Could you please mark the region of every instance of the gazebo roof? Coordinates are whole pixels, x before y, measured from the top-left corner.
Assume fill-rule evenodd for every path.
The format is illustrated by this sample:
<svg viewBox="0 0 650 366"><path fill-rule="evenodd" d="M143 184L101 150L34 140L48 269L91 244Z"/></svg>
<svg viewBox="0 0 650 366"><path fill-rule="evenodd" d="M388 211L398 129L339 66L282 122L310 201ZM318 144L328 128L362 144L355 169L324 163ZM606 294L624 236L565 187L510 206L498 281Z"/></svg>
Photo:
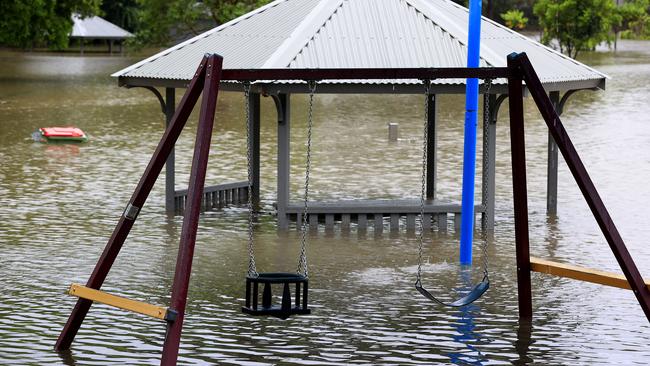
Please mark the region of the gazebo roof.
<svg viewBox="0 0 650 366"><path fill-rule="evenodd" d="M216 53L224 56L224 69L289 68L402 68L425 67L466 67L468 9L447 0L276 0L271 3L137 63L112 75L119 78L120 85L145 86L184 87L194 74L197 65L205 53ZM597 88L605 89L606 75L488 19L482 18L481 66L506 67L506 56L512 52L527 52L547 91ZM365 93L422 92L421 82L415 80L348 80L325 83L318 88L319 92L354 92ZM280 81L259 82L257 87L275 92L304 92L304 86ZM435 92L464 92L464 80L439 80L435 82ZM222 83L222 89L241 90L235 83Z"/></svg>
<svg viewBox="0 0 650 366"><path fill-rule="evenodd" d="M95 39L110 39L119 40L133 37L133 34L125 30L114 24L109 22L102 18L97 16L82 18L77 14L73 14L72 18L74 23L70 37L74 38Z"/></svg>

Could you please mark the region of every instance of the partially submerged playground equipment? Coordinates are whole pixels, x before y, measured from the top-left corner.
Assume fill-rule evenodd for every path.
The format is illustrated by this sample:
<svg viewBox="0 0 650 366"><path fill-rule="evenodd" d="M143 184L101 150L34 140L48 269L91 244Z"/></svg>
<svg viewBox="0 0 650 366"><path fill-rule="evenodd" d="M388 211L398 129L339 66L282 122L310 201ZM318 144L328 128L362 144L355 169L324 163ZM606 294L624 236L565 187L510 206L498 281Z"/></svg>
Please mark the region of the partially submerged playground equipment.
<svg viewBox="0 0 650 366"><path fill-rule="evenodd" d="M524 130L523 87L524 81L570 169L642 309L650 322L650 283L644 281L607 211L526 54L509 54L507 68L426 68L404 69L358 69L354 70L318 69L222 70L222 57L214 54L204 56L169 126L157 147L149 164L86 285L73 285L69 292L79 298L55 346L56 350L65 350L69 348L93 301L100 302L165 320L167 328L162 354L161 365L172 365L176 363L185 311L193 256L203 193L218 92L222 80L236 81L245 85L253 81L274 79L304 81L309 85L325 80L337 80L354 78L373 79L420 79L427 86L433 79L456 78L476 78L487 80L506 78L509 94L510 124L519 312L519 320L530 321L533 315L530 271L534 270L583 280L589 273L589 281L609 285L618 280L616 275L575 267L568 270L566 265L533 259L529 255L529 241ZM190 179L170 304L169 308L162 308L104 293L99 291L176 141L201 93L203 93ZM296 314L307 312L306 258L301 256L305 261L304 274L283 276L279 274L260 275L257 282L249 267L247 282L247 308L249 313L255 313L252 303L257 301L257 293L251 294L251 284L256 291L258 281L269 285L275 281L284 284L283 303L280 309L281 317L290 316L294 308ZM304 286L304 302L300 304L300 294L296 293L296 306L291 306L288 287L291 283ZM263 295L263 305L259 315L279 315L274 313L263 314L264 308L270 308L271 293Z"/></svg>
<svg viewBox="0 0 650 366"><path fill-rule="evenodd" d="M233 204L246 201L249 209L248 246L249 257L244 313L254 315L269 315L284 319L292 315L309 314L308 299L309 278L306 250L306 233L309 226L317 225L322 215L328 227L336 217L345 226L354 216L360 229L369 215L373 215L376 231L383 226L383 216L390 216L391 224L402 215L406 215L407 226L419 223L418 267L415 288L431 301L448 306L464 306L480 298L489 286L486 249L483 245L483 279L461 299L448 303L439 300L424 288L422 269L425 230L430 229L432 214L436 214L440 230L445 225L447 213L455 213L458 220L459 207L434 201L435 183L435 135L435 99L433 90L457 90L461 79L481 79L484 98L484 202L476 208L483 213L483 227L489 229L493 225L494 195L494 124L498 107L507 95L509 101L519 313L520 320L528 323L532 318L532 294L530 272L535 271L606 285L632 289L646 316L650 322L650 283L644 281L623 242L558 116L566 99L575 89L600 87L600 76L572 86L560 101L557 85L541 82L526 53L511 53L507 58L507 67L492 67L487 63L470 67L310 67L305 59L304 42L299 36L315 25L334 21L330 13L342 7L343 1L303 0L302 4L317 3L316 10L308 16L322 21L302 23L281 47L281 52L272 54L261 67L223 68L228 59L213 53L206 53L193 75L178 108L174 109L174 89L167 88L166 103L150 80L133 78L134 66L120 73L120 82L126 85L146 87L155 92L168 116L168 126L86 285L73 284L68 292L79 298L54 347L59 351L69 349L76 334L93 302L99 302L166 321L167 330L163 346L161 365L176 364L184 318L199 216L203 207L222 204L229 199ZM364 80L354 87L380 82L383 87L400 88L411 93L418 91L425 97L421 195L419 203L403 203L390 206L364 203L319 205L309 203L309 179L314 95L317 89L340 92L352 80ZM525 90L532 96L549 129L549 146L560 150L625 276L529 257L529 251L523 99ZM183 223L169 307L161 307L123 298L99 291L166 161L168 203L183 214ZM259 128L260 94L268 94L270 87L276 88L273 97L278 109L279 143L278 216L279 227L285 228L292 213L301 224L300 256L296 273L257 273L254 255L253 214L259 199ZM233 185L205 188L205 180L218 92L224 90L244 90L246 106L248 181ZM309 92L306 172L302 205L292 210L288 197L289 92ZM179 196L173 184L173 148L201 94L203 94L188 189ZM435 15L430 2L415 0L387 0L365 3L365 7L398 3L421 21L420 14ZM258 14L281 5L301 3L297 0L278 0L251 14ZM438 6L457 15L459 7L444 0L436 0ZM273 305L273 285L282 286L281 305ZM261 306L259 302L259 286L263 285ZM441 19L442 23L451 28L449 19ZM498 98L490 93L496 90L502 93ZM191 41L181 47L193 48ZM316 43L316 35L306 41ZM566 79L555 84L566 86ZM367 0L345 2L359 4Z"/></svg>

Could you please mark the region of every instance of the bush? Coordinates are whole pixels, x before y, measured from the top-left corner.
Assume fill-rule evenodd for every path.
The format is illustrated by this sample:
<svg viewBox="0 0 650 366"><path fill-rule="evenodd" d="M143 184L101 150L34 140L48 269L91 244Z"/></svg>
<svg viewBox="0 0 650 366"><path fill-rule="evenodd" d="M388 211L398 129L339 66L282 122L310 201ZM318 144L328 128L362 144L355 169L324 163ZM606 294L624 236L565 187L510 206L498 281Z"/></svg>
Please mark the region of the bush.
<svg viewBox="0 0 650 366"><path fill-rule="evenodd" d="M499 15L504 21L506 26L512 29L521 29L525 28L527 24L529 19L525 17L523 11L515 9L513 9Z"/></svg>

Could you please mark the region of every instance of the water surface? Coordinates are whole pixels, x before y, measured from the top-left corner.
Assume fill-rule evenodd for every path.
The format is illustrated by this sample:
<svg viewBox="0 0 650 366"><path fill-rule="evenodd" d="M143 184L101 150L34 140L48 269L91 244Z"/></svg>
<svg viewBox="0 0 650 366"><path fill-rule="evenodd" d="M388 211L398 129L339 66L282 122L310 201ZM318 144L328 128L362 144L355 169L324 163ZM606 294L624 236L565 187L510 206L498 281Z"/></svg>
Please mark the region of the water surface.
<svg viewBox="0 0 650 366"><path fill-rule="evenodd" d="M531 328L518 325L514 255L514 239L507 111L505 104L498 123L496 229L493 235L478 235L476 242L489 244L491 289L480 301L465 309L444 309L426 301L413 289L417 260L417 237L408 234L318 232L309 237L312 315L285 320L248 317L240 313L247 262L246 211L238 207L201 216L180 357L181 364L462 364L646 364L650 358L650 326L630 291L533 274L534 321ZM146 90L119 88L109 74L135 62L138 58L15 53L1 52L0 57L0 355L1 364L65 364L69 365L158 364L165 327L157 321L100 305L93 306L69 353L59 355L51 349L74 303L64 292L72 281L85 283L162 133L164 122L157 100ZM579 92L570 99L564 117L565 124L641 272L650 277L648 207L650 203L650 42L619 42L619 52L588 54L583 60L611 76L606 92ZM312 186L316 199L418 198L423 97L321 95L316 97ZM545 215L546 129L531 100L526 100L531 253L536 256L617 272L617 264L565 165L561 162L557 218ZM159 180L103 287L106 291L153 303L167 305L182 221L164 215L164 177ZM257 264L260 271L292 271L297 265L299 236L295 230L279 234L271 212L275 197L276 131L273 102L262 98L262 191L264 211L255 227ZM220 94L207 184L245 180L246 174L242 95L234 93ZM463 97L440 97L439 173L438 198L460 201ZM425 280L429 290L448 299L467 287L457 268L457 234L450 225L448 232L427 232ZM292 196L299 199L304 161L306 97L293 97ZM45 145L30 141L30 132L48 125L76 125L91 134L91 142L81 145ZM196 114L183 134L177 152L178 188L187 184ZM401 138L396 144L387 142L387 122L399 122Z"/></svg>

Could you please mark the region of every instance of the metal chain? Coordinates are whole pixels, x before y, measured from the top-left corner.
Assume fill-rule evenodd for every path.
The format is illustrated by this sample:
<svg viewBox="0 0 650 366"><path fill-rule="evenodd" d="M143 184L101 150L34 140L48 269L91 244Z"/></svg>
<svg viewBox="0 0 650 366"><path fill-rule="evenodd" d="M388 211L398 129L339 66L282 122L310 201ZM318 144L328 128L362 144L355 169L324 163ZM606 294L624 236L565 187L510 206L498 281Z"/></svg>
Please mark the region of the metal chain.
<svg viewBox="0 0 650 366"><path fill-rule="evenodd" d="M431 84L430 80L424 80L425 90L425 102L423 143L422 166L421 192L420 199L420 226L418 252L418 262L416 282L420 282L421 278L423 257L424 233L424 208L426 189L426 164L428 153L428 117L430 97L430 92ZM484 123L490 123L489 96L489 92L492 84L492 80L488 78L485 96L485 114ZM488 277L488 255L487 240L484 240L482 247L482 264L484 277ZM484 147L484 159L487 152ZM488 136L484 134L484 140Z"/></svg>
<svg viewBox="0 0 650 366"><path fill-rule="evenodd" d="M491 123L490 106L490 91L492 84L492 79L488 79L483 82L486 84L486 90L484 96L484 120L483 122L485 127L484 129L483 160L489 164L487 147L489 135L488 137L489 124ZM483 273L484 277L488 277L488 258L488 242L487 238L483 238L482 251L482 261ZM483 197L487 197L486 196L487 185L483 185Z"/></svg>
<svg viewBox="0 0 650 366"><path fill-rule="evenodd" d="M424 116L424 123L422 163L422 171L420 203L420 225L418 251L418 262L416 283L421 281L421 277L423 257L424 233L424 209L426 189L426 174L428 150L428 135L429 109L431 81L427 79L423 80L425 91Z"/></svg>
<svg viewBox="0 0 650 366"><path fill-rule="evenodd" d="M243 83L244 90L245 106L246 120L245 118L246 130L247 154L247 171L248 177L247 194L248 198L247 202L248 216L248 253L249 257L248 276L253 277L258 277L258 273L256 267L254 254L253 225L253 221L254 217L252 197L253 196L252 177L252 159L251 138L252 140L250 125L250 95L251 85L248 81Z"/></svg>
<svg viewBox="0 0 650 366"><path fill-rule="evenodd" d="M314 96L316 89L316 81L308 81L309 93L308 119L307 122L307 139L306 160L305 173L304 196L304 206L302 215L301 232L301 245L299 263L297 272L305 277L308 277L308 270L306 250L306 241L308 218L308 205L309 183L311 164L311 148L312 140L313 118L313 110Z"/></svg>

